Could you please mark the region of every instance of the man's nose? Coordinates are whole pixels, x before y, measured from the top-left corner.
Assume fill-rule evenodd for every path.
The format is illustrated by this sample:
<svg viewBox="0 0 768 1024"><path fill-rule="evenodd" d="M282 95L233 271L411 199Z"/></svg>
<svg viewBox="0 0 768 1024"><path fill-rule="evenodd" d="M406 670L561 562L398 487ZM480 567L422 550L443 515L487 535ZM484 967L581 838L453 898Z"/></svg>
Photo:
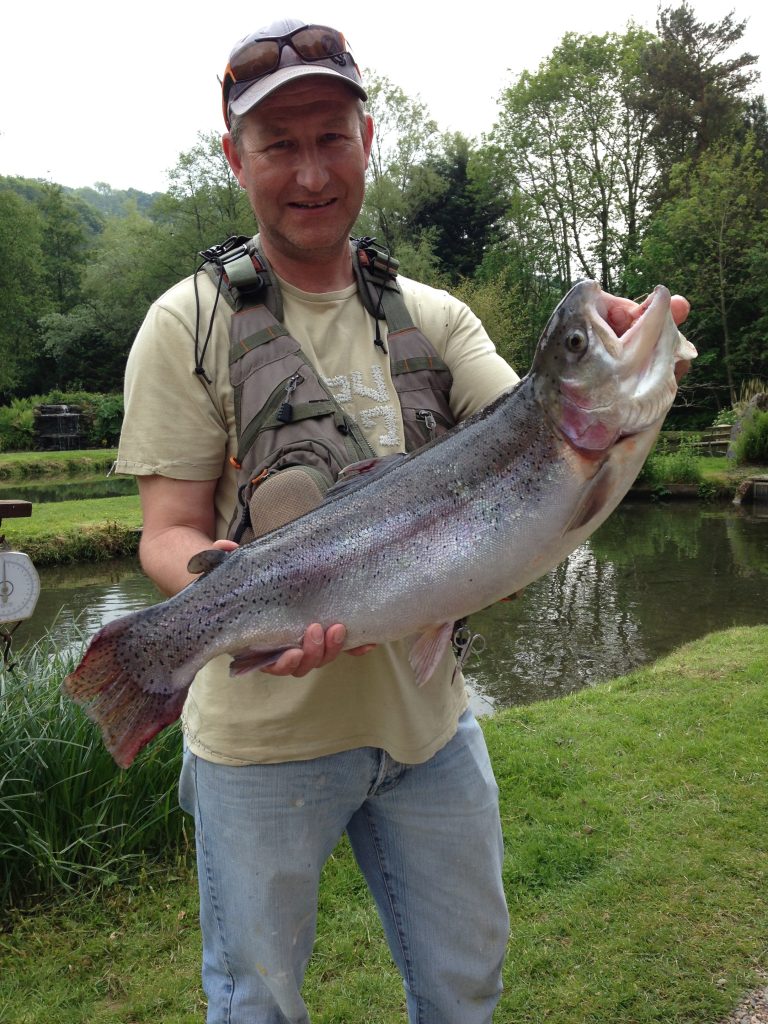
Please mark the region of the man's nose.
<svg viewBox="0 0 768 1024"><path fill-rule="evenodd" d="M330 177L322 155L317 148L314 147L301 152L297 172L297 180L308 192L321 192Z"/></svg>

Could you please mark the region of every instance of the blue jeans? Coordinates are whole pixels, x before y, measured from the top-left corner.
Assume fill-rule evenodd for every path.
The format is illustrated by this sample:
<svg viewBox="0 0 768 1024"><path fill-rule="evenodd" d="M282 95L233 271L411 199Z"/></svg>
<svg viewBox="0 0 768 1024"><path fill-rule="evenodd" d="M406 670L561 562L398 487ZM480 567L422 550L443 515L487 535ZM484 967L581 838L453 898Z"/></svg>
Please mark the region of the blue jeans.
<svg viewBox="0 0 768 1024"><path fill-rule="evenodd" d="M427 763L411 766L395 762L382 750L365 747L307 761L237 767L218 765L186 753L180 781L181 806L195 817L203 947L203 983L209 1002L207 1024L307 1024L309 1017L300 990L315 936L319 875L345 828L359 865L374 896L391 951L403 979L410 1024L488 1024L501 993L501 966L509 930L501 876L503 851L496 786L481 730L469 710L462 717L455 737Z"/></svg>

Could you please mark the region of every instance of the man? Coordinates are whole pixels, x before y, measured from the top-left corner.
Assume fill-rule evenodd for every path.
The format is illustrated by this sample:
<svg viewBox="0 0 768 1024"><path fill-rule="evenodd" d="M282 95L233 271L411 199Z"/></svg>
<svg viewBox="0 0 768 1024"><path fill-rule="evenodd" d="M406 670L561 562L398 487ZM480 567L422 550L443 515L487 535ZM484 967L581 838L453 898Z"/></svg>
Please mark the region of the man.
<svg viewBox="0 0 768 1024"><path fill-rule="evenodd" d="M415 687L405 642L339 656L345 635L343 623L324 629L314 623L299 649L286 651L271 665L231 680L228 657L216 658L195 678L183 714L186 751L180 786L182 806L195 816L203 939L203 977L210 1024L275 1024L310 1020L299 990L314 939L319 873L345 829L378 908L393 956L403 978L410 1021L422 1024L479 1024L490 1021L501 990L501 966L509 926L500 876L503 852L495 784L485 746L449 652L427 685ZM343 416L378 456L411 446L405 398L395 389L389 351L396 335L366 311L348 238L361 206L374 125L361 107L366 94L344 38L333 29L284 20L256 32L234 48L223 82L225 154L260 223L259 251L278 283L285 335L300 345L305 371L286 380L280 413L260 437L282 455L281 424L290 422L306 377L315 374ZM144 518L140 557L145 571L167 593L175 593L193 579L186 567L191 555L215 545L232 548L227 527L238 504L237 421L229 361L232 312L207 274L178 284L153 305L131 351L126 378L126 413L118 469L138 475ZM457 421L517 382L470 310L444 293L400 279L406 310L450 383L448 417ZM272 495L261 507L280 505L284 475L272 464L257 476L255 496ZM617 299L614 314L631 321L635 306ZM254 350L264 367L272 358L272 340ZM433 374L423 387L434 398L442 385ZM290 467L301 476L304 445ZM265 525L250 511L255 533ZM309 442L320 426L304 427Z"/></svg>

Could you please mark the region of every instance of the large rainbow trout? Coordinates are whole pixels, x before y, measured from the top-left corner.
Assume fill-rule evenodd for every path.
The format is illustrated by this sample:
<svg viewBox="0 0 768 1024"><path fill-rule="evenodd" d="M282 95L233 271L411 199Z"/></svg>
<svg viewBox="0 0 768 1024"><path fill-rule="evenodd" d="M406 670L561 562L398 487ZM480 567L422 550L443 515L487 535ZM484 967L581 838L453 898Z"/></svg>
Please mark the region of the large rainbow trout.
<svg viewBox="0 0 768 1024"><path fill-rule="evenodd" d="M101 729L105 743L117 763L125 768L155 734L178 717L194 675L212 657L229 652L233 675L268 665L289 647L299 645L308 623L345 623L348 647L414 636L411 657L415 682L426 683L450 642L455 621L522 588L558 564L604 521L628 490L643 465L676 393L675 364L697 354L672 322L669 291L660 285L632 328L619 338L605 320L606 296L594 281L577 284L558 305L542 334L530 371L517 387L418 452L354 466L317 509L231 553L214 550L193 557L189 570L204 575L171 599L108 624L94 636L80 665L63 683L64 691L84 708Z"/></svg>

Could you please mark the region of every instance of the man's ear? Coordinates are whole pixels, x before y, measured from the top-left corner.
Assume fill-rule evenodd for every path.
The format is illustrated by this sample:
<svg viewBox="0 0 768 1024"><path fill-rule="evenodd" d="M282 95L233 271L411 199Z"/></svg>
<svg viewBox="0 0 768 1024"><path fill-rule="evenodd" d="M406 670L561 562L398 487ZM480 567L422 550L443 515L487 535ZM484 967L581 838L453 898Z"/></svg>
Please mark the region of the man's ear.
<svg viewBox="0 0 768 1024"><path fill-rule="evenodd" d="M239 184L244 188L242 177L243 167L239 152L230 133L227 132L222 135L222 147L230 167Z"/></svg>
<svg viewBox="0 0 768 1024"><path fill-rule="evenodd" d="M366 130L365 135L363 138L363 143L365 155L365 165L368 166L368 162L372 146L375 128L373 119L370 114L366 114Z"/></svg>

